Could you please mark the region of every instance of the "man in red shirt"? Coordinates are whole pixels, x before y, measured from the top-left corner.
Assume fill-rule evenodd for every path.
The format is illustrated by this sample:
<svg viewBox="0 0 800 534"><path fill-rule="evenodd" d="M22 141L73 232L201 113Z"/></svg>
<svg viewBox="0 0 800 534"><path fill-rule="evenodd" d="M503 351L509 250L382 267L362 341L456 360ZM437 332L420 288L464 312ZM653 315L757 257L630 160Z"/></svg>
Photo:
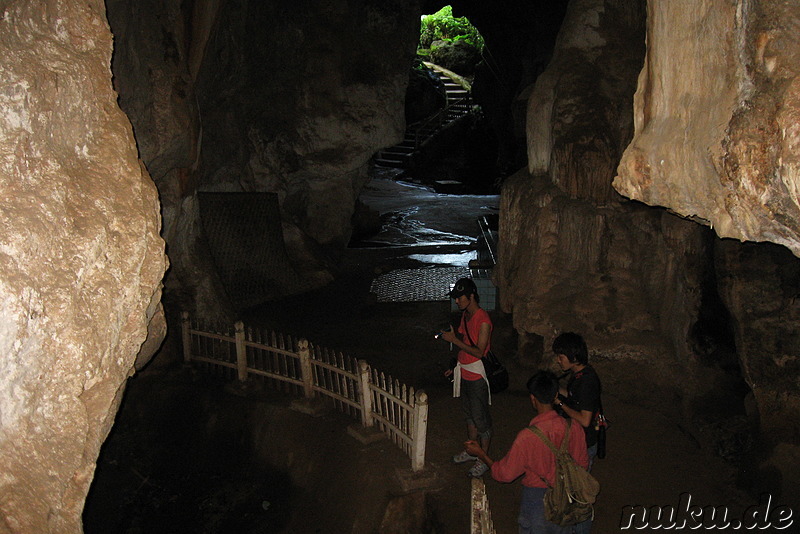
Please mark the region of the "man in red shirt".
<svg viewBox="0 0 800 534"><path fill-rule="evenodd" d="M491 347L492 322L487 312L480 307L477 288L472 279L462 278L457 281L449 294L463 314L457 332L452 329L441 333L440 339L453 344L459 349L456 366L452 373L454 377L453 388L453 397L461 397L463 410L467 421L468 440L478 440L484 451L488 450L491 438L492 422L489 406L491 402L490 390L482 360ZM452 457L454 463L475 462L468 472L469 477L481 477L489 469L485 463L464 451Z"/></svg>
<svg viewBox="0 0 800 534"><path fill-rule="evenodd" d="M489 466L494 479L501 482L511 482L522 475L523 490L518 521L520 533L553 534L569 534L573 527L562 527L545 520L543 498L548 485L554 485L556 467L555 456L539 437L527 428L520 431L506 456L496 462L491 459L476 441L468 441L465 445L467 452L478 457ZM567 421L554 410L553 406L558 394L558 381L555 375L548 371L540 371L530 378L527 385L531 401L537 414L529 423L540 429L556 447L560 447L567 430ZM583 429L580 425L571 424L568 451L578 465L584 468L588 467L588 457Z"/></svg>

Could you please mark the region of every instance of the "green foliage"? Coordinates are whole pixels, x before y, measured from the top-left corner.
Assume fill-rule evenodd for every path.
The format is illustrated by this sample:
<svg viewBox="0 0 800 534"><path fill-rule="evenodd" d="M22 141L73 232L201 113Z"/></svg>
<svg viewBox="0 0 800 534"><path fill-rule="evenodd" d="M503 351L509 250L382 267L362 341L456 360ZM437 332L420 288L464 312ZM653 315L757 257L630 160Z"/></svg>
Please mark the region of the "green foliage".
<svg viewBox="0 0 800 534"><path fill-rule="evenodd" d="M429 49L432 43L437 40L448 41L463 40L482 51L484 44L483 38L478 31L469 21L466 17L453 17L451 5L446 5L434 14L422 16L421 21L420 41L417 53Z"/></svg>

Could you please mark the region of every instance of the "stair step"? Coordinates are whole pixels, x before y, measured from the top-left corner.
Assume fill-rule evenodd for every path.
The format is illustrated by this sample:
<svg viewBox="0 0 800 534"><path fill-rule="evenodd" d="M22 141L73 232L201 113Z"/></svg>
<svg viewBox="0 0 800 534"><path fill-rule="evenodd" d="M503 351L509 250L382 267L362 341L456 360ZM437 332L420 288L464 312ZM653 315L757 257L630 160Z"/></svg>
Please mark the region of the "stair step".
<svg viewBox="0 0 800 534"><path fill-rule="evenodd" d="M379 153L378 157L381 159L393 161L404 162L409 160L410 154L384 153Z"/></svg>
<svg viewBox="0 0 800 534"><path fill-rule="evenodd" d="M433 183L433 187L436 192L443 193L462 193L464 190L464 184L460 182L453 180L440 180Z"/></svg>
<svg viewBox="0 0 800 534"><path fill-rule="evenodd" d="M404 162L400 161L392 160L388 160L379 158L375 158L374 163L376 165L384 167L399 168L405 168Z"/></svg>
<svg viewBox="0 0 800 534"><path fill-rule="evenodd" d="M422 125L409 125L406 130L404 140L396 145L385 149L376 154L374 160L375 165L396 168L404 168L419 145L432 137L444 126L471 112L472 106L470 96L470 92L447 75L437 70L426 63L441 81L445 90L446 106L437 124L429 127L422 127ZM438 186L445 189L457 188L463 184L443 182Z"/></svg>
<svg viewBox="0 0 800 534"><path fill-rule="evenodd" d="M406 156L412 153L415 147L390 147L392 148L385 149L382 153L387 155Z"/></svg>
<svg viewBox="0 0 800 534"><path fill-rule="evenodd" d="M413 150L413 149L390 147L378 152L382 156L397 158L407 157Z"/></svg>

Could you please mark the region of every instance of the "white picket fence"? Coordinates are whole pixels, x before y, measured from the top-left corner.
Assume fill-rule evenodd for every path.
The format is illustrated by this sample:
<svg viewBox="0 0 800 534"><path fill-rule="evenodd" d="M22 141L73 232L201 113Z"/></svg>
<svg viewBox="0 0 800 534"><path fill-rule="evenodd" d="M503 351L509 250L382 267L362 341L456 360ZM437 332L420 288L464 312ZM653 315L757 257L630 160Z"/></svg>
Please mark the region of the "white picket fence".
<svg viewBox="0 0 800 534"><path fill-rule="evenodd" d="M488 499L485 489L485 485L482 479L473 477L471 491L471 523L470 534L495 534L495 530L492 522Z"/></svg>
<svg viewBox="0 0 800 534"><path fill-rule="evenodd" d="M251 378L263 380L270 385L286 392L312 398L318 395L328 397L339 411L359 419L364 427L375 427L384 433L411 458L413 472L424 468L427 426L428 402L426 392L409 387L370 367L366 361L360 360L313 345L304 339L294 340L289 336L248 328L241 322L235 323L233 331L192 320L187 312L182 313L182 327L184 358L185 363L195 363L210 372L229 378L245 381Z"/></svg>

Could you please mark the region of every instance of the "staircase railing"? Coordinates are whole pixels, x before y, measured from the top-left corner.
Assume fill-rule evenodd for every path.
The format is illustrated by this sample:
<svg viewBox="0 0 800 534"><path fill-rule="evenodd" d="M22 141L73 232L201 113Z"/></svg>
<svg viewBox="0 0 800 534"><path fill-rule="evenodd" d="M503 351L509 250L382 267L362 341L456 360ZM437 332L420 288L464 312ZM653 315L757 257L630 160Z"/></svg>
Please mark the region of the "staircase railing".
<svg viewBox="0 0 800 534"><path fill-rule="evenodd" d="M414 131L414 150L417 150L426 141L432 137L434 133L438 131L445 125L456 119L451 117L451 113L455 110L459 110L458 117L466 115L469 111L471 106L471 96L454 101L438 112L434 115L423 121L411 125L408 129ZM424 132L430 132L427 136Z"/></svg>
<svg viewBox="0 0 800 534"><path fill-rule="evenodd" d="M454 73L434 64L425 62L426 67L441 78L445 77L461 88L455 93L459 95L466 91L466 96L452 100L453 95L444 88L445 106L435 114L418 122L406 126L405 140L398 145L377 152L377 160L392 160L397 157L402 160L394 162L400 164L421 147L425 142L436 134L441 128L459 118L470 113L472 106L472 99L470 95L471 88L468 82Z"/></svg>

